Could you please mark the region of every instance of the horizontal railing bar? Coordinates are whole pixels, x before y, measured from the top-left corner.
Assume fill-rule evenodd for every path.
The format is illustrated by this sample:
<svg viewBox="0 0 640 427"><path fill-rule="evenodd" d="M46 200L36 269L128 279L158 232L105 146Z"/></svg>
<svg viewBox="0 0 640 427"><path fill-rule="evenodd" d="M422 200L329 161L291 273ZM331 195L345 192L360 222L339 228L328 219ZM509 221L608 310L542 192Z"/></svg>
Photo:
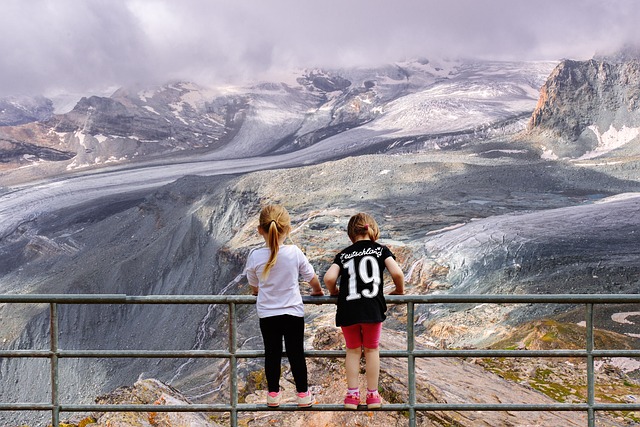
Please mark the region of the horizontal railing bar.
<svg viewBox="0 0 640 427"><path fill-rule="evenodd" d="M61 404L60 407L61 412L228 412L233 408L229 405L223 404L203 404L181 405L160 405L148 404L144 405L140 404L106 405L73 405Z"/></svg>
<svg viewBox="0 0 640 427"><path fill-rule="evenodd" d="M106 304L110 303L127 304L224 304L228 303L243 304L252 304L256 303L256 297L251 295L154 295L134 296L122 294L2 294L0 298L0 303L50 303L83 304ZM426 295L385 295L386 301L391 304L420 303L551 303L570 304L589 303L606 304L629 303L640 303L640 294L524 294L520 295L506 294L428 294ZM338 298L327 296L316 297L310 296L303 296L303 302L307 304L335 304Z"/></svg>
<svg viewBox="0 0 640 427"><path fill-rule="evenodd" d="M594 410L601 411L640 411L640 403L630 403L626 404L620 403L614 404L594 404L593 406Z"/></svg>
<svg viewBox="0 0 640 427"><path fill-rule="evenodd" d="M60 358L230 358L232 354L224 350L82 350L60 350L55 354ZM587 357L587 350L492 350L470 349L468 350L413 350L412 356L421 358L478 357L509 357L536 358L549 357L553 358L572 357ZM12 350L0 351L0 358L48 358L54 355L50 350ZM595 357L640 357L640 350L594 350L591 354ZM341 358L345 357L345 350L307 350L304 354L308 357L328 357ZM405 350L380 350L380 357L397 358L406 358L410 354ZM238 358L255 358L264 357L264 350L250 350L248 351L238 351L233 355Z"/></svg>
<svg viewBox="0 0 640 427"><path fill-rule="evenodd" d="M473 350L415 350L412 354L416 357L427 357L431 358L438 357L529 357L537 358L548 357L586 357L588 353L586 350L571 350L567 349L549 350L489 350L475 349ZM640 357L640 350L626 350L594 350L590 353L595 357ZM394 351L390 351L386 357L401 357L404 355ZM385 352L386 351L381 351L381 355ZM407 356L405 351L404 356Z"/></svg>
<svg viewBox="0 0 640 427"><path fill-rule="evenodd" d="M149 295L147 296L127 296L126 303L129 304L227 304L231 303L238 304L255 304L257 300L257 296L247 295Z"/></svg>
<svg viewBox="0 0 640 427"><path fill-rule="evenodd" d="M588 404L458 404L434 403L422 404L418 403L414 406L417 411L445 411L449 410L460 411L583 411L588 408ZM209 405L203 404L181 405L69 405L61 404L60 408L61 412L187 412L228 412L233 408L229 405ZM345 411L344 404L316 404L309 408L300 408L295 404L281 404L277 409L271 408L264 404L238 404L235 409L239 412L276 411L298 411L302 409L313 411ZM407 404L385 404L378 410L385 411L407 411L411 406ZM367 410L366 405L360 405L358 409ZM627 407L632 408L634 404Z"/></svg>
<svg viewBox="0 0 640 427"><path fill-rule="evenodd" d="M542 357L587 357L587 350L484 350L478 349L476 350L415 350L412 354L416 357L425 357L432 358L437 357L441 358L452 357L533 357L537 358Z"/></svg>
<svg viewBox="0 0 640 427"><path fill-rule="evenodd" d="M78 304L101 304L116 303L121 304L126 303L127 298L127 294L2 294L0 297L0 303L55 303Z"/></svg>
<svg viewBox="0 0 640 427"><path fill-rule="evenodd" d="M58 358L230 358L232 354L224 350L180 350L176 351L166 350L59 350L56 354ZM0 351L0 358L48 358L54 355L51 351L47 350L36 351L30 350L16 350ZM264 351L260 350L254 351L240 351L235 353L234 356L239 357L251 358L264 357ZM344 357L345 352L337 350L330 356Z"/></svg>
<svg viewBox="0 0 640 427"><path fill-rule="evenodd" d="M618 350L608 349L606 350L593 350L591 354L595 357L640 357L640 350Z"/></svg>
<svg viewBox="0 0 640 427"><path fill-rule="evenodd" d="M0 411L50 411L53 409L53 405L50 403L0 403Z"/></svg>
<svg viewBox="0 0 640 427"><path fill-rule="evenodd" d="M584 411L589 408L587 404L476 404L418 403L413 407L418 411L535 411ZM228 412L233 408L229 405L215 404L171 405L69 405L63 404L59 406L61 412ZM263 404L239 404L236 408L238 412L279 411L297 411L301 409L295 404L282 404L276 409L270 408ZM51 404L32 403L17 403L13 404L0 404L0 411L10 411L14 410L27 411L49 411L53 408ZM640 411L640 404L630 404L594 404L593 409L599 411ZM309 408L302 408L313 411L344 411L344 404L316 404ZM377 411L406 411L411 407L407 404L385 404ZM360 405L358 410L368 410L366 405Z"/></svg>
<svg viewBox="0 0 640 427"><path fill-rule="evenodd" d="M456 411L583 411L589 408L586 404L441 404L437 403L429 404L418 404L415 405L416 411L445 411L449 410Z"/></svg>
<svg viewBox="0 0 640 427"><path fill-rule="evenodd" d="M393 303L406 303L410 302L417 303L526 303L563 303L561 304L592 303L602 304L609 303L640 303L640 294L429 294L425 295L404 295L400 296L390 295L385 295L385 301Z"/></svg>
<svg viewBox="0 0 640 427"><path fill-rule="evenodd" d="M230 303L243 304L254 304L257 297L249 295L156 295L134 296L123 294L16 294L0 295L0 303L47 303L70 304L226 304Z"/></svg>
<svg viewBox="0 0 640 427"><path fill-rule="evenodd" d="M3 350L5 351L0 350L0 358L48 358L52 357L53 353L49 350Z"/></svg>
<svg viewBox="0 0 640 427"><path fill-rule="evenodd" d="M516 411L523 412L546 411L585 411L589 406L585 403L520 404L516 403L485 404L481 403L417 403L414 407L416 411ZM231 405L207 405L203 404L183 405L69 405L61 404L59 412L228 412L232 409ZM48 411L52 410L52 405L44 403L11 403L9 404L0 404L0 411ZM634 403L605 403L592 405L595 411L640 411L640 404ZM302 408L312 411L344 411L344 404L316 404L309 408ZM275 411L265 405L249 404L240 404L235 408L239 412ZM384 404L378 411L396 412L409 410L409 404ZM277 411L297 411L301 409L295 404L283 404L278 407ZM364 405L359 405L358 410L370 410Z"/></svg>
<svg viewBox="0 0 640 427"><path fill-rule="evenodd" d="M185 350L181 351L161 350L62 350L58 352L58 358L230 358L231 354L227 351L223 350Z"/></svg>

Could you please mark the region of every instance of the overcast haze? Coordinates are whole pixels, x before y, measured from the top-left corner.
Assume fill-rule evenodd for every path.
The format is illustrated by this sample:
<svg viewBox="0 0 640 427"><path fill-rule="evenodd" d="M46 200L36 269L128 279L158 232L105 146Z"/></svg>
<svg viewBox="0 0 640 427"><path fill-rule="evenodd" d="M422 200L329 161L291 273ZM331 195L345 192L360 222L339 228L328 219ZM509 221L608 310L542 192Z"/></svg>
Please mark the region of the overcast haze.
<svg viewBox="0 0 640 427"><path fill-rule="evenodd" d="M287 0L0 0L0 96L59 92L96 91L111 87L154 84L176 79L191 80L206 84L221 84L269 78L280 70L315 66L332 67L382 64L417 57L475 57L497 59L588 59L597 52L614 50L624 43L637 43L640 38L640 2L635 0L352 0L326 0L319 2Z"/></svg>

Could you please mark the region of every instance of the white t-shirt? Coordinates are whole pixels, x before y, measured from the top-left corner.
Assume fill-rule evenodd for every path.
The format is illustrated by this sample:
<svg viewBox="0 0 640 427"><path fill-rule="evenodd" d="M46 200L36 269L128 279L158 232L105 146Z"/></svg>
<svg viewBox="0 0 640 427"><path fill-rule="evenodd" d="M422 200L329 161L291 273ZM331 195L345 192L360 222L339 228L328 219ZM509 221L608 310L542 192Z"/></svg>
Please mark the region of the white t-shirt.
<svg viewBox="0 0 640 427"><path fill-rule="evenodd" d="M299 317L304 317L304 306L301 295L299 281L300 276L304 281L310 281L315 275L314 269L302 251L296 245L281 245L278 252L276 262L266 279L262 279L262 273L270 255L270 248L261 248L251 251L247 260L245 271L249 284L258 287L257 310L259 318L269 317L287 314Z"/></svg>

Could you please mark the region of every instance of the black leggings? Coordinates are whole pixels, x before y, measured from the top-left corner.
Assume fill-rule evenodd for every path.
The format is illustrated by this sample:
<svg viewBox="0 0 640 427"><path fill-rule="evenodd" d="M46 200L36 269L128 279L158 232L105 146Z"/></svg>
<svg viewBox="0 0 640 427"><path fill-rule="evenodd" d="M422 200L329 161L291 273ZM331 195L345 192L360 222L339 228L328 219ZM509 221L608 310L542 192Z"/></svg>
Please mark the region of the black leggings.
<svg viewBox="0 0 640 427"><path fill-rule="evenodd" d="M288 315L281 315L260 319L260 327L263 338L265 350L265 370L269 392L278 392L280 378L283 347L283 336L286 349L286 354L289 361L296 386L297 392L304 392L308 391L307 376L307 368L304 353L304 318Z"/></svg>

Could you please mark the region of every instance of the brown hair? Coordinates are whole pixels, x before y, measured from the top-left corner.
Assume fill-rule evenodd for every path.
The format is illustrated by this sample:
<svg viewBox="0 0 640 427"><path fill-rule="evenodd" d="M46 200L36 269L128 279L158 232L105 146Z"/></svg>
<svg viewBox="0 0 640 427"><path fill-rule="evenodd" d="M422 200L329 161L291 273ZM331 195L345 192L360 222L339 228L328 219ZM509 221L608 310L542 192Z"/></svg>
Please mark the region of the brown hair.
<svg viewBox="0 0 640 427"><path fill-rule="evenodd" d="M349 237L353 242L356 236L364 235L368 235L370 240L375 241L379 238L380 231L377 222L371 215L361 212L351 217L348 224L347 231Z"/></svg>
<svg viewBox="0 0 640 427"><path fill-rule="evenodd" d="M263 279L267 277L271 268L275 265L279 248L279 240L282 235L288 236L291 230L291 224L289 214L285 208L279 205L268 205L261 210L259 218L259 226L265 234L267 245L270 250L270 256L262 274Z"/></svg>

